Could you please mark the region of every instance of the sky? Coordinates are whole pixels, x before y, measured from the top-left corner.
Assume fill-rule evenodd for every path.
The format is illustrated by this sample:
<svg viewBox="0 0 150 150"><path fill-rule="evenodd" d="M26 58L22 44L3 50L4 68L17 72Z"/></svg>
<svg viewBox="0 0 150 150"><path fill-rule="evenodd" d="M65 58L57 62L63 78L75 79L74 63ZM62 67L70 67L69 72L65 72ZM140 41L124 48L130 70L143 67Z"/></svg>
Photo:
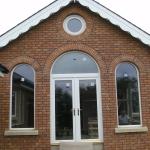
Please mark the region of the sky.
<svg viewBox="0 0 150 150"><path fill-rule="evenodd" d="M15 26L24 20L38 11L52 2L54 1L52 0L0 0L0 35L1 35ZM150 34L150 21L149 17L150 11L149 7L150 5L150 0L95 0L98 2L119 15L129 21L143 30Z"/></svg>

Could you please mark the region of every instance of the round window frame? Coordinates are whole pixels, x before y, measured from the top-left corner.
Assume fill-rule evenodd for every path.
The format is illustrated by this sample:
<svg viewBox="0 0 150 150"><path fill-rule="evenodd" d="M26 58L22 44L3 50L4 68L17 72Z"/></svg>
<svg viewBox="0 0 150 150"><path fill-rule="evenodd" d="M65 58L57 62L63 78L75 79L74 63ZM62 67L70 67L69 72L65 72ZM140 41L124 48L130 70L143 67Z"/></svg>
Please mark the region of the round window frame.
<svg viewBox="0 0 150 150"><path fill-rule="evenodd" d="M70 16L66 17L63 23L63 27L66 32L71 35L79 35L85 31L86 27L86 22L84 18L78 15L68 15ZM82 25L81 29L77 32L72 32L69 30L67 25L68 23L71 19L76 19L80 21Z"/></svg>

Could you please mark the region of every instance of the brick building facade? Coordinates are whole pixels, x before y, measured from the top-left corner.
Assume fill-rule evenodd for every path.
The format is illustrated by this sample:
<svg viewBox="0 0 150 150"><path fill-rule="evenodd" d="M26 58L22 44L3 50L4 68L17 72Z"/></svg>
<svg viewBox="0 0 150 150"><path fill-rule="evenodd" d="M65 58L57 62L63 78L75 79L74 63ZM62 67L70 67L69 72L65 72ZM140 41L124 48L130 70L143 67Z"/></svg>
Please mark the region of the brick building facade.
<svg viewBox="0 0 150 150"><path fill-rule="evenodd" d="M70 141L77 142L83 141L86 142L92 142L95 149L116 150L127 149L125 150L135 149L150 150L150 134L148 130L150 126L150 104L149 100L150 94L149 90L150 82L150 56L148 42L135 38L129 30L126 32L119 27L113 24L109 20L105 19L98 14L92 11L93 4L89 4L89 8L85 7L80 0L79 2L72 2L65 5L54 6L58 10L42 21L18 37L12 38L10 43L4 44L0 49L0 62L9 69L9 73L5 74L4 78L0 78L0 149L33 150L46 150L50 149L55 150L59 148L59 141L68 142L68 137ZM78 83L80 83L80 79L83 81L87 80L91 82L91 87L96 85L96 92L97 104L93 103L91 105L97 109L98 114L89 116L85 119L85 117L81 112L89 113L90 104L84 102L85 106L89 105L86 109L79 112L83 115L79 120L77 117L78 109L77 105L81 107L81 103L76 105L75 98L80 99L80 96L76 97L76 94L80 95L77 89L72 95L72 100L75 107L76 118L73 119L75 113L70 111L72 115L71 119L73 120L72 127L63 126L63 129L68 131L61 131L54 128L57 126L56 117L56 100L56 85L55 81L67 81L66 86L71 86L69 81L72 81L72 89L76 89ZM52 70L59 59L68 54L73 52L84 55L83 61L87 62L88 56L96 65L99 71L87 75L81 71L82 76L76 76L76 72L71 73L65 73L61 76L54 75ZM119 65L124 63L130 65L136 70L136 80L133 87L126 89L124 96L120 101L118 97L117 80L117 69ZM19 83L20 89L30 90L28 101L19 102L18 107L16 103L23 99L15 97L13 103L12 93L15 91L14 84L16 85L14 78L14 72L17 67L26 64L33 69L33 81L26 80L26 76L20 75L17 79L25 78L26 83ZM84 31L76 35L72 35L66 32L62 24L67 16L74 15L82 16L86 23ZM84 130L84 123L80 120L87 120L92 118L96 117L97 129L96 137L89 137L90 133L90 129ZM126 112L130 119L130 123L123 125L119 124L119 115L121 115L119 108ZM25 122L25 114L31 112L30 119L31 123L22 127L21 123ZM42 10L43 11L50 7L55 5L60 1L56 1ZM148 34L130 23L131 25L144 34ZM87 134L87 139L82 138L82 134ZM124 71L124 78L128 76L128 72ZM80 131L83 125L83 130L79 135L75 133ZM102 7L99 3L92 1L97 6ZM92 121L87 121L86 124L90 126ZM115 15L112 11L102 8ZM40 12L28 18L31 19ZM72 59L76 61L78 57ZM83 124L77 128L78 124ZM131 104L133 109L131 112ZM126 85L123 80L123 85ZM3 38L5 34L0 37Z"/></svg>

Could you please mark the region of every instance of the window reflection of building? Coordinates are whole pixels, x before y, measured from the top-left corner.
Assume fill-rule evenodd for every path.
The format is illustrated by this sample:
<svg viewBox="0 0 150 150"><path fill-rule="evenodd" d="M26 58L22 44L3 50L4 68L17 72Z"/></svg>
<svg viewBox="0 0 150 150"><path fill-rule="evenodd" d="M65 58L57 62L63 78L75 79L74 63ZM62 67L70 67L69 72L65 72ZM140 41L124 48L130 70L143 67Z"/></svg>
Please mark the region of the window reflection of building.
<svg viewBox="0 0 150 150"><path fill-rule="evenodd" d="M34 82L30 80L28 80L30 79L19 74L19 72L15 72L16 68L13 73L12 82L12 95L11 112L11 119L12 117L11 126L13 128L34 128ZM21 72L24 72L24 66L26 65L23 65L19 66ZM27 72L26 73L27 75Z"/></svg>
<svg viewBox="0 0 150 150"><path fill-rule="evenodd" d="M141 121L140 116L139 95L138 82L137 71L135 67L132 64L128 63L123 63L119 65L116 72L117 88L118 107L118 114L121 118L121 112L123 112L124 111L126 116L127 116L131 119L128 119L128 125L139 125ZM120 123L119 121L119 125L123 125Z"/></svg>
<svg viewBox="0 0 150 150"><path fill-rule="evenodd" d="M56 116L55 120L56 128L56 139L59 140L64 140L62 139L66 138L68 139L73 137L73 132L72 127L73 129L72 118L72 111L71 113L72 105L72 83L69 81L65 81L67 80L62 81L58 80L57 82L56 80L55 91L55 112Z"/></svg>

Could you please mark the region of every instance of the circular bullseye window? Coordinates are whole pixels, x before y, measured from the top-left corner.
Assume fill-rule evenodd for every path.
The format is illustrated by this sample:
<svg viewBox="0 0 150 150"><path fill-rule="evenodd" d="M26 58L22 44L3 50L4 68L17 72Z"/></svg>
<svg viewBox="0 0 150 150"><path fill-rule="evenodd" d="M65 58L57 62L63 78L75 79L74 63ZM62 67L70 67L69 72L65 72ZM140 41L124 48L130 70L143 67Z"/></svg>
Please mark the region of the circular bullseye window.
<svg viewBox="0 0 150 150"><path fill-rule="evenodd" d="M63 23L63 27L66 32L71 35L78 35L82 33L82 31L83 33L86 27L86 22L85 21L81 16L77 15L71 15L66 18L65 19Z"/></svg>

